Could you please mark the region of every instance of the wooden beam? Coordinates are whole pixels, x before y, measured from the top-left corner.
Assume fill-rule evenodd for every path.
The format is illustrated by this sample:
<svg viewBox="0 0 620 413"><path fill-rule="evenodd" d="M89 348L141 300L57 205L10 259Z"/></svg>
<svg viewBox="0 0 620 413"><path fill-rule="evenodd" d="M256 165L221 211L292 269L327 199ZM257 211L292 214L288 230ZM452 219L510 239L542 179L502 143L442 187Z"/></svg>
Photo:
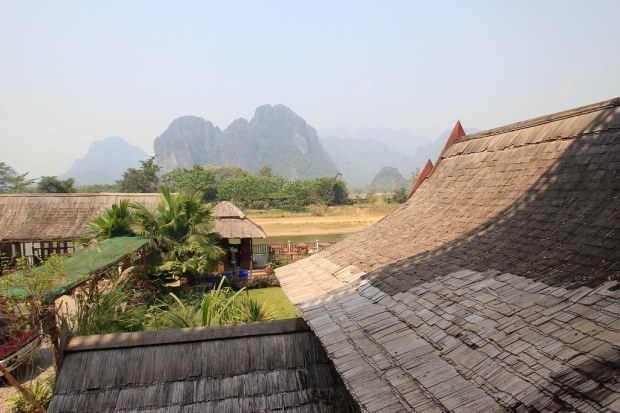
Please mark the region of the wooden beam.
<svg viewBox="0 0 620 413"><path fill-rule="evenodd" d="M308 326L302 318L279 320L241 324L168 330L125 333L71 337L63 351L70 352L109 349L134 347L154 345L173 344L188 342L225 339L232 338L300 332L309 330Z"/></svg>

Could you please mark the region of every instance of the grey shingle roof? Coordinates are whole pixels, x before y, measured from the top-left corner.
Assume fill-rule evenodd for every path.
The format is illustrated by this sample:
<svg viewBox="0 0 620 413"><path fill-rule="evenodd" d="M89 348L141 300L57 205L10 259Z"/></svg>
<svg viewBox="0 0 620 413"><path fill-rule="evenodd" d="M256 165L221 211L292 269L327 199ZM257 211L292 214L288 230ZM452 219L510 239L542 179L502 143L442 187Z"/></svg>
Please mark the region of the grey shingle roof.
<svg viewBox="0 0 620 413"><path fill-rule="evenodd" d="M252 324L71 338L67 346L57 379L54 398L47 412L111 412L115 411L148 412L256 412L278 411L299 412L358 412L357 408L318 341L302 320L285 320Z"/></svg>
<svg viewBox="0 0 620 413"><path fill-rule="evenodd" d="M445 153L440 164L403 207L370 228L352 236L321 253L277 270L282 286L321 341L363 412L425 411L483 412L510 409L517 411L620 411L620 247L620 102L616 99L460 138Z"/></svg>

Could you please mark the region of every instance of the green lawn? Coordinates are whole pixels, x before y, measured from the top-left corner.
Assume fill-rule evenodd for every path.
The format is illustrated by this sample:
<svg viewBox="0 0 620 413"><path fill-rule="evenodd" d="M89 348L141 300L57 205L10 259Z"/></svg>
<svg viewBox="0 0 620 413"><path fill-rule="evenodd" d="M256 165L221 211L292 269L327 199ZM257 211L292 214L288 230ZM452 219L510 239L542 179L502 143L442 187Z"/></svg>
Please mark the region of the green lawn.
<svg viewBox="0 0 620 413"><path fill-rule="evenodd" d="M250 297L259 299L266 303L268 303L273 306L277 313L277 319L283 319L296 318L300 316L297 310L285 295L280 287L271 287L267 288L253 289L248 290Z"/></svg>

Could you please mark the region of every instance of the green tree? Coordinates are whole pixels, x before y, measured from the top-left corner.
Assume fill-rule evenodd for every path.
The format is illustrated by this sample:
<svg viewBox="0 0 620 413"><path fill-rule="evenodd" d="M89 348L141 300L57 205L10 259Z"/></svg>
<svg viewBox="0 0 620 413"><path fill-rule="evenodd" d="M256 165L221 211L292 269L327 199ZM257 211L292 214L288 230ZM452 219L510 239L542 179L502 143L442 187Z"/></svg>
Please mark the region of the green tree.
<svg viewBox="0 0 620 413"><path fill-rule="evenodd" d="M339 174L335 177L331 177L317 178L315 182L315 188L316 196L328 206L346 204L348 197L348 191L344 182Z"/></svg>
<svg viewBox="0 0 620 413"><path fill-rule="evenodd" d="M200 191L203 195L203 200L208 201L215 201L218 191L218 185L213 168L209 167L205 168L195 164L192 169L176 169L163 175L161 179L162 184L176 191L189 192L193 192Z"/></svg>
<svg viewBox="0 0 620 413"><path fill-rule="evenodd" d="M15 170L4 162L0 162L0 193L18 192L24 189L29 185L30 185L35 181L30 179L26 179L27 173L22 174L18 174Z"/></svg>
<svg viewBox="0 0 620 413"><path fill-rule="evenodd" d="M285 184L282 190L285 202L282 206L291 210L298 210L311 204L319 202L319 201L314 190L313 180L307 179L308 180L290 181Z"/></svg>
<svg viewBox="0 0 620 413"><path fill-rule="evenodd" d="M132 235L133 214L129 206L129 200L121 200L118 205L115 204L108 208L100 215L92 218L86 225L85 229L86 235L95 238L101 239L119 236Z"/></svg>
<svg viewBox="0 0 620 413"><path fill-rule="evenodd" d="M282 189L287 181L285 177L275 176L246 175L246 176L221 181L218 187L218 199L231 201L241 207L258 208L267 208L275 205L281 196Z"/></svg>
<svg viewBox="0 0 620 413"><path fill-rule="evenodd" d="M392 195L389 200L389 202L396 203L403 203L407 201L407 191L403 188L397 188L397 189L393 191Z"/></svg>
<svg viewBox="0 0 620 413"><path fill-rule="evenodd" d="M39 181L37 185L37 191L43 193L70 193L75 192L75 188L73 187L75 180L71 178L65 180L61 180L54 176L42 176Z"/></svg>
<svg viewBox="0 0 620 413"><path fill-rule="evenodd" d="M160 202L153 212L142 205L134 203L130 205L134 210L134 223L132 228L135 233L151 240L151 245L158 254L162 265L159 269L178 275L184 274L191 275L202 274L210 272L216 268L218 260L222 253L222 249L216 245L220 235L212 232L214 221L211 205L203 202L201 193L197 192L191 195L183 193L177 195L170 192L169 187L162 188ZM198 253L201 266L197 267L195 258Z"/></svg>
<svg viewBox="0 0 620 413"><path fill-rule="evenodd" d="M121 180L117 182L120 191L128 193L146 193L157 192L159 187L159 179L158 174L161 169L161 166L155 164L155 158L154 156L145 161L140 161L141 165L141 169L130 168L125 172L124 172Z"/></svg>
<svg viewBox="0 0 620 413"><path fill-rule="evenodd" d="M209 165L204 168L213 172L216 182L219 183L225 180L240 178L250 175L249 173L241 168L234 165L213 166Z"/></svg>

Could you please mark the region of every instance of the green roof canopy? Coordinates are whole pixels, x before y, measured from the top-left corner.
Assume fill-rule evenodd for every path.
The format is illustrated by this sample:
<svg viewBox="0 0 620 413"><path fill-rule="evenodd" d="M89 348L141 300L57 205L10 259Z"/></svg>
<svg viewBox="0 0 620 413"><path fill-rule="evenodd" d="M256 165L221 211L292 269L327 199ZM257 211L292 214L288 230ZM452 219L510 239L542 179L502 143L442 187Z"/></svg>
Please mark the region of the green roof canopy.
<svg viewBox="0 0 620 413"><path fill-rule="evenodd" d="M93 276L114 265L127 256L137 251L147 244L149 240L141 237L116 237L97 242L83 249L77 250L73 254L65 256L63 258L65 276L58 279L58 283L51 288L48 293L48 299L54 299L66 293ZM10 296L27 298L28 294L23 288L8 288L10 289L0 290L0 296ZM17 278L25 276L20 272L16 272L11 276Z"/></svg>

